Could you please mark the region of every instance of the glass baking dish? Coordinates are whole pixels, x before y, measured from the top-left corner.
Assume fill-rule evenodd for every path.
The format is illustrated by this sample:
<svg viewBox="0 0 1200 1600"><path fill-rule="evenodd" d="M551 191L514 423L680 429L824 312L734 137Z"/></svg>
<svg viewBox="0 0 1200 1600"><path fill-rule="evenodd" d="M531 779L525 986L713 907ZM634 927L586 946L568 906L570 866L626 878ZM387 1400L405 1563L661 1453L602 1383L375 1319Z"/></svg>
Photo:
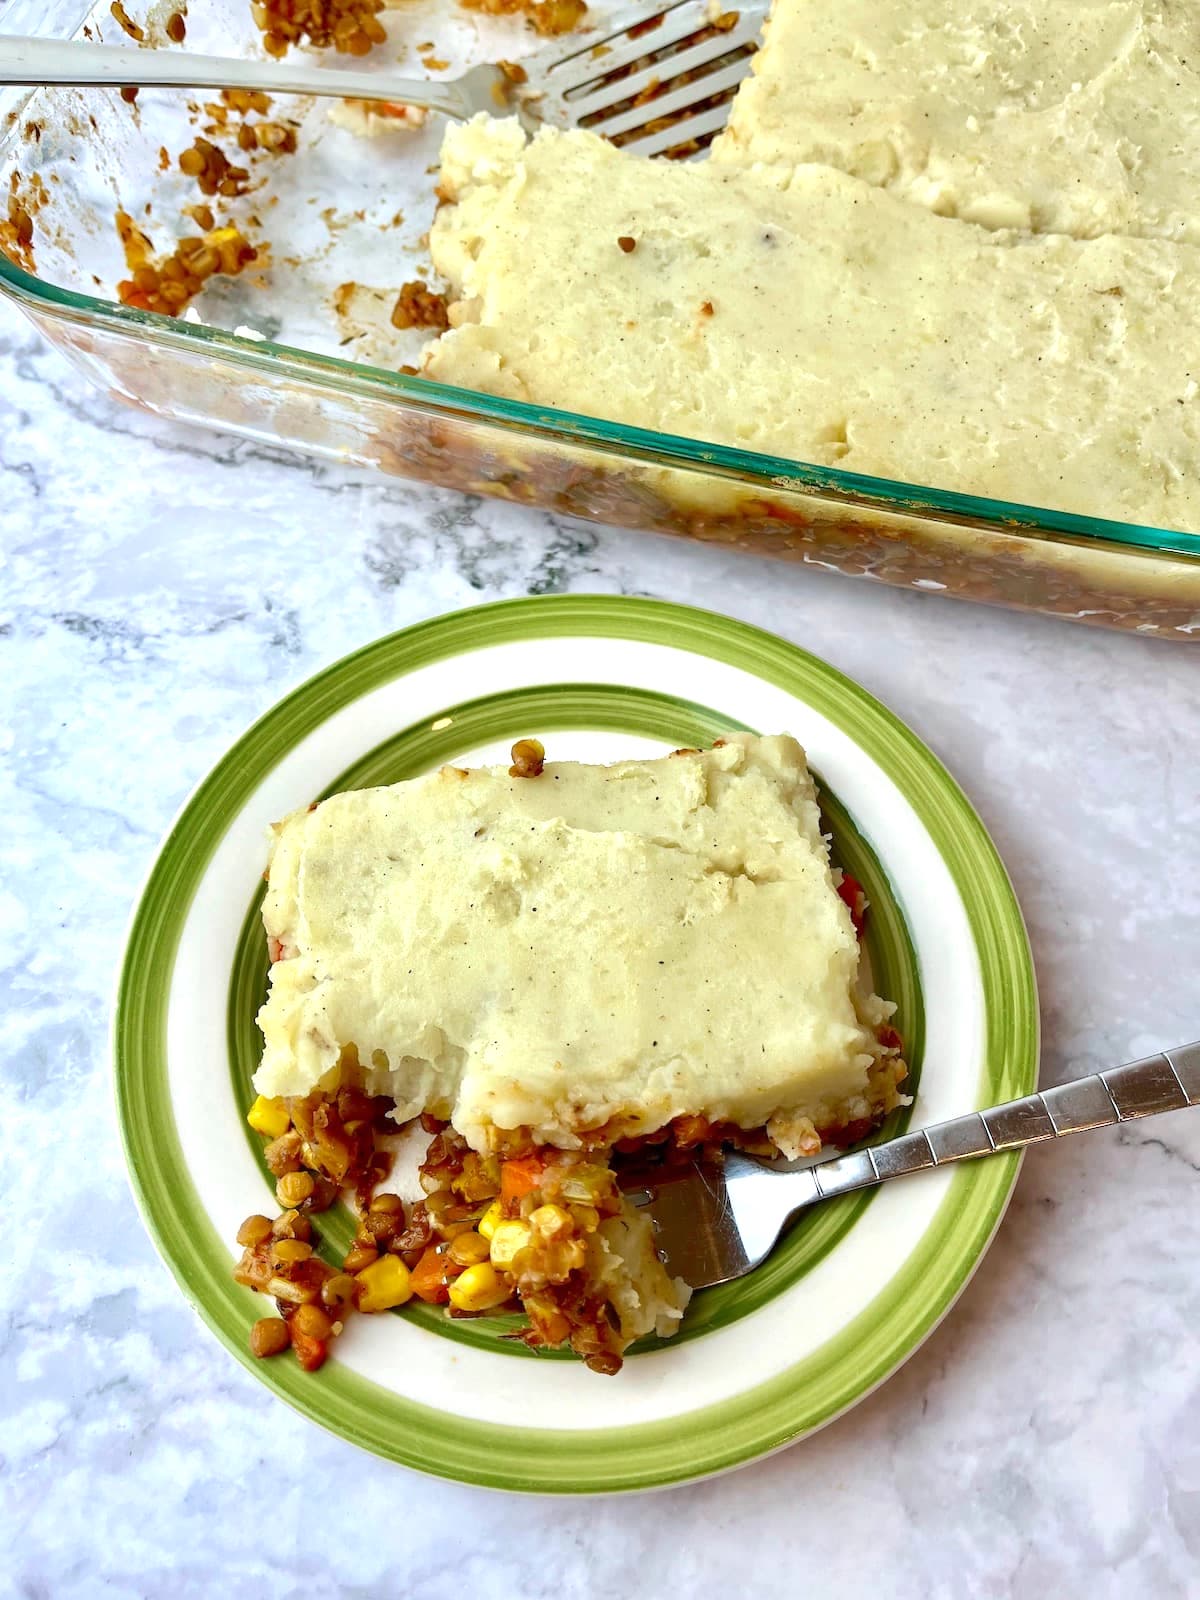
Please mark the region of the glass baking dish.
<svg viewBox="0 0 1200 1600"><path fill-rule="evenodd" d="M143 91L133 106L110 92L57 90L8 93L0 158L6 191L34 220L32 248L10 236L0 256L0 287L98 387L144 409L386 472L585 518L714 542L908 588L949 594L1177 640L1200 639L1200 536L971 497L730 449L450 387L395 370L414 361L425 333L394 331L388 315L401 283L425 272L423 239L435 206L437 123L368 141L331 124L326 105L280 97L271 115L295 124L297 153L250 162L251 193L211 205L270 245L272 266L211 283L185 321L134 310L117 302L114 285L127 274L113 219L119 204L164 248L188 231L180 207L202 198L175 159L207 124L201 97ZM390 64L454 72L479 59L511 59L528 46L520 18L481 18L435 0L409 0L403 11L387 13ZM121 39L106 3L90 8L77 0L9 0L4 31ZM257 46L246 0L190 0L187 47L248 54Z"/></svg>

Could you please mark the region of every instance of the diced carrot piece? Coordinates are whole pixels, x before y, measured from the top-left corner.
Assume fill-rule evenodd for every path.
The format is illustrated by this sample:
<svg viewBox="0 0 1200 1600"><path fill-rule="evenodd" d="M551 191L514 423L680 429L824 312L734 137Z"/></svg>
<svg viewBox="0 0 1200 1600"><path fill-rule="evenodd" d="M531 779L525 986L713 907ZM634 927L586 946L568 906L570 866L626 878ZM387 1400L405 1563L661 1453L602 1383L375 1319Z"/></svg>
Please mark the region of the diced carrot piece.
<svg viewBox="0 0 1200 1600"><path fill-rule="evenodd" d="M449 1298L448 1287L445 1281L445 1258L440 1254L436 1246L431 1245L425 1250L417 1264L411 1271L411 1287L414 1295L427 1303L434 1304L446 1304Z"/></svg>
<svg viewBox="0 0 1200 1600"><path fill-rule="evenodd" d="M291 1342L300 1365L307 1372L315 1372L323 1365L328 1355L328 1341L310 1336L299 1331L292 1322L290 1326Z"/></svg>
<svg viewBox="0 0 1200 1600"><path fill-rule="evenodd" d="M518 1201L537 1187L545 1169L545 1162L535 1154L505 1161L501 1168L501 1199L503 1203Z"/></svg>

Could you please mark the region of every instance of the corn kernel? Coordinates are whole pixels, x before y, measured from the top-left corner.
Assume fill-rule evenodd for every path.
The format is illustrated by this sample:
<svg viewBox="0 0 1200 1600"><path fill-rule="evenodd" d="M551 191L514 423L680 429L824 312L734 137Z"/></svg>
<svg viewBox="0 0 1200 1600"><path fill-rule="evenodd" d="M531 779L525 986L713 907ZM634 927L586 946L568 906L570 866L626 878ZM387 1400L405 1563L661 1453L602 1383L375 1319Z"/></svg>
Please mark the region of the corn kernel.
<svg viewBox="0 0 1200 1600"><path fill-rule="evenodd" d="M529 1244L532 1237L532 1231L528 1223L520 1220L505 1220L497 1225L490 1241L490 1258L493 1265L505 1269L510 1268L516 1255Z"/></svg>
<svg viewBox="0 0 1200 1600"><path fill-rule="evenodd" d="M504 1279L489 1262L469 1267L450 1283L448 1291L451 1304L461 1311L470 1312L481 1312L493 1309L508 1300L513 1292L511 1285Z"/></svg>
<svg viewBox="0 0 1200 1600"><path fill-rule="evenodd" d="M573 1231L573 1224L569 1213L562 1207L552 1204L545 1204L538 1207L530 1214L529 1221L534 1230L547 1239L553 1239Z"/></svg>
<svg viewBox="0 0 1200 1600"><path fill-rule="evenodd" d="M247 1122L255 1131L271 1139L277 1139L287 1132L291 1124L291 1119L284 1100L280 1098L269 1099L260 1095L256 1099L247 1116Z"/></svg>
<svg viewBox="0 0 1200 1600"><path fill-rule="evenodd" d="M503 1220L503 1209L499 1198L490 1204L476 1225L477 1231L486 1239L490 1240L493 1236L499 1223Z"/></svg>
<svg viewBox="0 0 1200 1600"><path fill-rule="evenodd" d="M413 1293L409 1270L398 1256L384 1255L355 1275L355 1280L359 1287L357 1302L358 1309L365 1313L381 1312L402 1305L410 1299Z"/></svg>

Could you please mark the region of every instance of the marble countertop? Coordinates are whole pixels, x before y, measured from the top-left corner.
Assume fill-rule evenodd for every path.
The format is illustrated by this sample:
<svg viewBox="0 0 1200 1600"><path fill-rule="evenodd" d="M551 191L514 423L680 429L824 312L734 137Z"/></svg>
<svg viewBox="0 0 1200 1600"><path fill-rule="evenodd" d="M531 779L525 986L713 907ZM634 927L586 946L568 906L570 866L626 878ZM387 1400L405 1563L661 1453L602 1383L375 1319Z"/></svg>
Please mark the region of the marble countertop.
<svg viewBox="0 0 1200 1600"><path fill-rule="evenodd" d="M42 1597L402 1596L406 1600L558 1600L722 1594L747 1582L762 1596L1197 1597L1200 1582L1200 1117L1184 1113L1031 1151L1004 1227L957 1309L907 1366L856 1410L812 1440L732 1476L650 1497L574 1503L520 1500L427 1480L359 1453L292 1414L227 1356L190 1311L151 1247L130 1198L110 1101L109 996L132 898L174 809L232 738L287 688L359 644L418 619L496 597L576 590L648 594L714 607L781 633L826 657L884 699L944 758L974 800L1005 857L1027 916L1041 983L1046 1084L1200 1035L1200 655L1181 647L921 596L313 464L263 446L158 423L97 395L8 308L0 308L0 815L0 954L6 1246L0 1271L0 1595Z"/></svg>

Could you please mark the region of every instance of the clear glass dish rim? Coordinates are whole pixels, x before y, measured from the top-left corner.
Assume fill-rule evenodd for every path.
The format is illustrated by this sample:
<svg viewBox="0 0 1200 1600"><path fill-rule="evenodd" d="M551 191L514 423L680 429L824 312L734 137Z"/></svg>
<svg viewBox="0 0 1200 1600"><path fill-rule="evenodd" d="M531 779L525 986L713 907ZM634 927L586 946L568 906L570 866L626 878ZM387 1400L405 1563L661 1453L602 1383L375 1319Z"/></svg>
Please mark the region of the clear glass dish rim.
<svg viewBox="0 0 1200 1600"><path fill-rule="evenodd" d="M201 323L186 322L59 287L28 273L0 252L0 289L23 306L63 320L100 325L160 345L203 353L215 351L257 372L280 373L382 401L400 402L424 412L478 420L541 439L614 451L628 458L657 466L706 471L763 489L803 491L828 502L912 516L929 515L998 532L1053 539L1057 535L1085 544L1143 550L1200 559L1200 534L1063 512L872 477L709 443L491 395L261 339L252 339Z"/></svg>

